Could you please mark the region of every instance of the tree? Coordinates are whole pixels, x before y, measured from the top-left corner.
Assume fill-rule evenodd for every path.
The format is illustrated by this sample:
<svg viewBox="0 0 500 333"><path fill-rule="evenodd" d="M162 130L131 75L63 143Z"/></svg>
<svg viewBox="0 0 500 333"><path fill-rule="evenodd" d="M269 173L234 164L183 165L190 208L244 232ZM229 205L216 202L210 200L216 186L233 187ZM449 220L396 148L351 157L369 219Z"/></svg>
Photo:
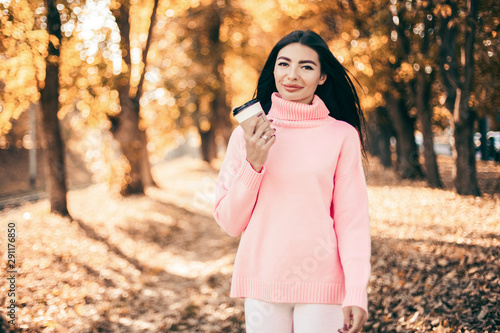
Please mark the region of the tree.
<svg viewBox="0 0 500 333"><path fill-rule="evenodd" d="M394 82L394 90L386 92L385 97L389 113L395 128L397 144L397 171L403 179L407 178L412 179L422 178L423 174L420 165L418 148L416 144L414 135L415 129L415 118L410 116L407 104L408 96L405 85L400 82Z"/></svg>
<svg viewBox="0 0 500 333"><path fill-rule="evenodd" d="M433 42L435 42L435 19L432 11L433 9L430 1L422 1L411 7L411 10L405 10L404 19L400 20L398 25L405 26L404 35L400 35L399 38L409 38L409 48L406 61L412 65L414 71L413 78L409 80L409 85L408 87L412 94L413 100L412 102L415 106L423 137L423 146L425 169L425 175L428 185L433 188L442 188L442 183L440 179L434 146L433 121L433 110L431 104L433 100L432 86L435 81L435 60L436 56L434 51ZM401 4L401 7L406 8L409 6Z"/></svg>
<svg viewBox="0 0 500 333"><path fill-rule="evenodd" d="M395 136L393 125L389 118L387 108L380 106L375 109L375 123L377 128L379 132L378 137L374 144L378 145L378 151L381 163L385 167L390 167L392 163L390 144L391 137Z"/></svg>
<svg viewBox="0 0 500 333"><path fill-rule="evenodd" d="M378 107L386 107L392 126L386 126L378 131L386 136L380 141L388 144L388 129L392 127L397 141L397 163L396 168L401 177L415 179L423 176L419 160L419 152L414 138L415 124L415 117L409 113L411 107L408 103L408 81L404 70L407 66L405 59L410 51L410 44L403 27L394 23L393 15L401 17L405 11L398 11L394 3L390 6L391 12L386 1L375 1L371 2L350 0L341 2L337 5L328 3L323 10L325 23L334 34L342 47L349 51L340 53L340 57L346 66L354 73L358 73L357 77L364 87L373 95L378 95L377 99L369 98L370 102L363 105L370 113ZM388 156L384 156L384 164L390 166Z"/></svg>
<svg viewBox="0 0 500 333"><path fill-rule="evenodd" d="M170 66L158 65L163 68L165 78L164 87L176 97L176 105L170 109L177 108L179 128L191 124L195 126L201 139L200 151L202 159L209 162L216 156L216 142L227 144L233 127L230 117L230 103L234 106L250 99L257 83L256 74L263 62L265 55L262 51L267 44L271 48L268 35L260 33L262 31L252 18L252 4L235 1L208 1L202 4L188 5L183 8L170 9L177 16L167 19L168 30L176 33L177 37L171 48L176 49L175 54L169 55L167 61ZM248 80L251 76L255 78L254 84ZM237 82L231 82L237 78L242 78ZM256 44L264 46L256 48ZM243 65L238 67L235 63Z"/></svg>
<svg viewBox="0 0 500 333"><path fill-rule="evenodd" d="M224 52L226 48L224 44L220 39L220 30L225 14L228 10L229 4L224 1L215 1L203 6L194 7L189 9L186 17L189 22L196 22L197 29L191 29L189 38L192 42L189 55L193 60L204 68L205 78L198 81L198 83L204 91L204 97L197 102L207 99L209 111L206 115L198 115L195 122L198 129L201 140L201 154L204 161L209 162L216 157L216 142L215 140L217 132L221 133L224 140L227 143L230 133L226 130L232 128L229 116L229 108L227 102L224 69ZM198 109L203 109L202 105L198 104Z"/></svg>
<svg viewBox="0 0 500 333"><path fill-rule="evenodd" d="M117 115L110 115L108 116L112 124L111 131L114 137L120 144L121 149L129 164L129 171L121 190L122 195L138 193L144 193L144 186L157 186L154 181L151 174L151 169L147 147L147 140L146 133L139 128L140 99L142 95L144 79L147 63L147 57L152 38L152 34L156 18L156 13L158 6L158 0L155 0L151 14L150 26L146 44L143 53L143 58L144 66L136 92L134 97L130 97L131 92L130 77L130 73L132 66L131 58L130 35L130 4L127 0L122 3L116 1L113 7L112 12L113 12L120 31L123 60L125 67L121 75L117 78L119 95L120 111Z"/></svg>
<svg viewBox="0 0 500 333"><path fill-rule="evenodd" d="M469 103L471 94L473 90L474 70L474 42L476 31L476 24L478 17L478 0L468 0L465 20L461 20L457 2L448 0L441 3L437 10L441 17L441 23L439 29L439 39L440 51L439 64L442 82L447 96L446 101L446 106L453 116L454 133L456 153L456 173L455 184L458 194L480 196L480 192L476 175L475 151L473 139L474 133L474 123L476 119L476 113ZM463 43L459 42L463 39Z"/></svg>
<svg viewBox="0 0 500 333"><path fill-rule="evenodd" d="M479 119L479 132L481 136L480 140L481 158L487 160L494 158L491 154L488 144L487 134L489 130L500 130L500 109L498 106L500 103L500 79L500 58L496 54L499 47L500 41L498 34L500 23L498 19L500 16L500 4L496 1L484 1L479 4L479 22L478 22L475 49L475 73L474 90L471 97L472 107L477 111Z"/></svg>
<svg viewBox="0 0 500 333"><path fill-rule="evenodd" d="M60 51L62 37L61 28L61 20L56 5L55 0L46 0L47 16L47 30L49 37L48 54L46 61L45 80L40 86L40 91L42 111L43 138L46 142L45 146L47 167L47 180L51 207L51 211L59 213L63 215L69 216L66 198L67 189L66 182L66 171L64 157L64 145L61 135L58 116L59 106L59 71Z"/></svg>

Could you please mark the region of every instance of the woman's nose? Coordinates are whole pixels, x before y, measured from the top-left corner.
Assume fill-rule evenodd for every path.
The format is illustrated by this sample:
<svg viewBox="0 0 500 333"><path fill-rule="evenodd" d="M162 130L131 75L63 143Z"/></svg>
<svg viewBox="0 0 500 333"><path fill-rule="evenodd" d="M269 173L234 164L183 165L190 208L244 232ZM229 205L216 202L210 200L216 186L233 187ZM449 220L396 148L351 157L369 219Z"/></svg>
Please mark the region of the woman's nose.
<svg viewBox="0 0 500 333"><path fill-rule="evenodd" d="M295 66L289 66L289 70L287 74L290 79L296 79L298 78L297 67Z"/></svg>

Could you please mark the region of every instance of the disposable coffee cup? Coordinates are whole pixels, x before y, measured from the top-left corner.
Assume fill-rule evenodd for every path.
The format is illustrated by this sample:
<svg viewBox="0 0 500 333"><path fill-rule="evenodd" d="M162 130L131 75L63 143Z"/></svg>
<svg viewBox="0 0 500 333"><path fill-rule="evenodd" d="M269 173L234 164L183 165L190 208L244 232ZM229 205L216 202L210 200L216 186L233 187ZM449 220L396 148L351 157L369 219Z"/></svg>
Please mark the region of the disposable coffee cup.
<svg viewBox="0 0 500 333"><path fill-rule="evenodd" d="M245 132L247 132L249 126L251 121L257 114L262 113L262 115L259 120L257 126L266 120L265 114L263 109L260 103L257 99L254 99L234 109L233 110L233 115L239 123Z"/></svg>

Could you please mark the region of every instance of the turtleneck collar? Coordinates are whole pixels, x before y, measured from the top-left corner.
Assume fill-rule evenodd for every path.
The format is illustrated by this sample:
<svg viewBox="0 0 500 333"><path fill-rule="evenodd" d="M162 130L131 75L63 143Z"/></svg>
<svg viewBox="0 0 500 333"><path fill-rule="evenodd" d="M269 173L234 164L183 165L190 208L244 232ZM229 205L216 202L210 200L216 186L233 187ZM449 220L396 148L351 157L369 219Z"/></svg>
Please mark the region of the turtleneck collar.
<svg viewBox="0 0 500 333"><path fill-rule="evenodd" d="M315 94L311 104L306 104L283 99L279 93L275 92L271 97L272 104L267 116L271 119L274 119L273 124L286 127L312 127L321 125L329 121L329 110L321 99Z"/></svg>

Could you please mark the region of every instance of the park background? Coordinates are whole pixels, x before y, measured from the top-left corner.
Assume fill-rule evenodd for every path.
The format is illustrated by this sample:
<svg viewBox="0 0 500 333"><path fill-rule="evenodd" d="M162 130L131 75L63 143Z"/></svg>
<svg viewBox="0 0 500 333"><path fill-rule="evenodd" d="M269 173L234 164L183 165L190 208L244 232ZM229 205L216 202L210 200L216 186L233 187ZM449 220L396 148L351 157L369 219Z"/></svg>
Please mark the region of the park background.
<svg viewBox="0 0 500 333"><path fill-rule="evenodd" d="M259 72L274 43L294 29L311 29L323 35L335 56L359 82L359 94L367 121L367 159L365 166L369 192L372 233L372 275L368 289L370 314L365 332L499 332L500 322L498 305L500 297L500 186L499 37L500 5L497 1L419 0L349 0L327 1L295 0L129 0L77 0L55 1L0 0L0 201L2 277L7 274L7 224L16 223L16 325L8 325L8 284L0 283L0 332L244 332L243 303L227 296L237 240L221 232L211 215L215 182L228 139L235 124L229 111L252 98Z"/></svg>

